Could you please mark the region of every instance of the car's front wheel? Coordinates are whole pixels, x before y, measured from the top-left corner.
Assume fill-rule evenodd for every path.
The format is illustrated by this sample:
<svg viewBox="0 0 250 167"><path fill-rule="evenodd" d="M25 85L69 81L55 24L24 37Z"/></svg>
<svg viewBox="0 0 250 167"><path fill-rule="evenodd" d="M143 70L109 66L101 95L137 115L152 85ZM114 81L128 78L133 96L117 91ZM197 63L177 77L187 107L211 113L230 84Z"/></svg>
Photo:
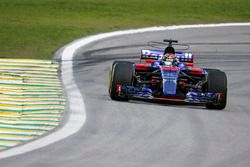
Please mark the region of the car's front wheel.
<svg viewBox="0 0 250 167"><path fill-rule="evenodd" d="M111 99L116 100L125 101L129 100L127 96L126 95L122 96L121 97L118 93L117 86L120 85L132 86L133 79L134 73L133 63L132 62L122 61L116 61L111 65L110 75L109 92Z"/></svg>
<svg viewBox="0 0 250 167"><path fill-rule="evenodd" d="M206 104L206 108L211 109L216 109L221 110L225 108L226 107L227 99L227 78L225 72L215 69L207 69L206 71L208 72L207 81L207 91L211 93L218 93L218 100L215 102Z"/></svg>

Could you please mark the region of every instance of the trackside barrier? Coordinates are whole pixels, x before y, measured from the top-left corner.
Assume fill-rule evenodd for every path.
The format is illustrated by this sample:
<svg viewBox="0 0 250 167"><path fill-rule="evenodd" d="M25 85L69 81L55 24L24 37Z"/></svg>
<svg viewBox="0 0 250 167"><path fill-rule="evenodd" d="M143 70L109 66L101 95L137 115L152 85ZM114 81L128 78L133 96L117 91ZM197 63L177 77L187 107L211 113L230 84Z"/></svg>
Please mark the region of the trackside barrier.
<svg viewBox="0 0 250 167"><path fill-rule="evenodd" d="M62 115L64 111L65 102L61 85L57 72L58 68L58 64L56 62L44 60L20 59L0 59L0 151L4 150L34 139L52 130L58 126Z"/></svg>

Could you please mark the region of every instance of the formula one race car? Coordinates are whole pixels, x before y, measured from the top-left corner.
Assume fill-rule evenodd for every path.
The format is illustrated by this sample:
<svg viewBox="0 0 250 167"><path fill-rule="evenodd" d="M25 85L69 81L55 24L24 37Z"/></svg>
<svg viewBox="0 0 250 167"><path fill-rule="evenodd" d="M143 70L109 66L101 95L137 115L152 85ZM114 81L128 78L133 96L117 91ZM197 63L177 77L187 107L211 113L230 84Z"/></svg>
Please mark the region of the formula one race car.
<svg viewBox="0 0 250 167"><path fill-rule="evenodd" d="M227 78L225 72L216 69L194 68L194 57L192 53L188 52L174 52L173 43L177 45L178 41L169 39L163 42L167 47L162 50L151 49L141 50L140 64L127 61L114 61L111 67L110 74L109 92L111 99L115 100L124 101L131 99L144 99L170 102L194 104L200 104L204 105L209 109L218 109L220 110L225 108L227 99Z"/></svg>

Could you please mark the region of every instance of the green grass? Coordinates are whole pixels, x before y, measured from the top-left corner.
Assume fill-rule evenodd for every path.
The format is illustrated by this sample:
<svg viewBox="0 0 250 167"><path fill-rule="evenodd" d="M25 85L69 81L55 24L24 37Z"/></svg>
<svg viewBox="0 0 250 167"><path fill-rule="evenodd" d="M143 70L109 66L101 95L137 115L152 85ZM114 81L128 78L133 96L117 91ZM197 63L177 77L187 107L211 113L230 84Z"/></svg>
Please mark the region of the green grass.
<svg viewBox="0 0 250 167"><path fill-rule="evenodd" d="M49 59L57 49L77 38L101 32L108 32L116 30L144 27L159 25L168 25L227 22L250 22L250 0L0 0L0 57L26 58Z"/></svg>

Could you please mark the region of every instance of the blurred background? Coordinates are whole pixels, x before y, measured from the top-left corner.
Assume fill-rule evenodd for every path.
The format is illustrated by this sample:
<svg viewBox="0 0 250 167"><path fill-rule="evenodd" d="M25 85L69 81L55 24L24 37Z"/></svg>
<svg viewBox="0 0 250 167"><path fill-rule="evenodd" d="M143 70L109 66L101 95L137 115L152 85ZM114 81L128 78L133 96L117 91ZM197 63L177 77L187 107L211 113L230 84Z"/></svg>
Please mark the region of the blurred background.
<svg viewBox="0 0 250 167"><path fill-rule="evenodd" d="M50 59L55 51L59 48L75 39L85 36L99 33L125 29L137 28L153 26L207 23L250 22L250 0L156 0L91 0L73 0L75 1L66 0L0 0L0 57L25 58L46 59Z"/></svg>

